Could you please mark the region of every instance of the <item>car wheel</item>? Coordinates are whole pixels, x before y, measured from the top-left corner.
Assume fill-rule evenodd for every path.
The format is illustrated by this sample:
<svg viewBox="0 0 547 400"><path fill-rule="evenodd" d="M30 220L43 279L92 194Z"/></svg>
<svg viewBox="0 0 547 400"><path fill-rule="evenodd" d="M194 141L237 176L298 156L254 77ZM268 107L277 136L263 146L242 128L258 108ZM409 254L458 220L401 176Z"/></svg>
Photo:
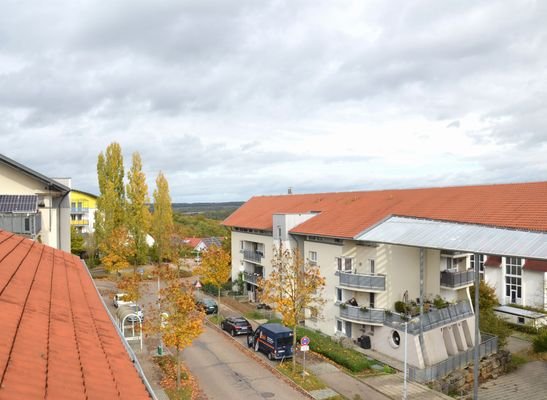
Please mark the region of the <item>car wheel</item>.
<svg viewBox="0 0 547 400"><path fill-rule="evenodd" d="M268 354L268 358L271 362L273 359L273 357L272 352L269 352Z"/></svg>
<svg viewBox="0 0 547 400"><path fill-rule="evenodd" d="M257 352L259 351L259 344L258 339L257 339L254 344L254 351Z"/></svg>
<svg viewBox="0 0 547 400"><path fill-rule="evenodd" d="M253 338L250 334L248 337L247 335L247 343L248 347L252 347L253 345Z"/></svg>
<svg viewBox="0 0 547 400"><path fill-rule="evenodd" d="M231 336L234 337L235 335L235 331L232 329L230 332Z"/></svg>

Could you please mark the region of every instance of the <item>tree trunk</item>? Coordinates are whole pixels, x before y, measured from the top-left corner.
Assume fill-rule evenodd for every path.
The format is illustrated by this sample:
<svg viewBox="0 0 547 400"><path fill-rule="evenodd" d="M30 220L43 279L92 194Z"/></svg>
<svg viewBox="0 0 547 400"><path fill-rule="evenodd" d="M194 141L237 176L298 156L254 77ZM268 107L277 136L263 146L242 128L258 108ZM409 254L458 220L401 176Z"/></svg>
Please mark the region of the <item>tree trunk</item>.
<svg viewBox="0 0 547 400"><path fill-rule="evenodd" d="M177 347L177 381L176 386L178 390L180 387L181 376L180 365L180 350L178 346Z"/></svg>
<svg viewBox="0 0 547 400"><path fill-rule="evenodd" d="M296 373L296 359L297 347L296 345L297 341L296 328L296 324L293 328L293 358L292 362L293 366L293 374Z"/></svg>

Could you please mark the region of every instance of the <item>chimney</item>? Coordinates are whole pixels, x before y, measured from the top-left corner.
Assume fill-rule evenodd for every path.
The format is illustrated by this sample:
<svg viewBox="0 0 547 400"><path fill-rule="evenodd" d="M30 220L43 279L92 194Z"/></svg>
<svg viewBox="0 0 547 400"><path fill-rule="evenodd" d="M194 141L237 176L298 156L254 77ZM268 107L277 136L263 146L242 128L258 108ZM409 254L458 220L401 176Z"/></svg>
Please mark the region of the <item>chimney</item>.
<svg viewBox="0 0 547 400"><path fill-rule="evenodd" d="M289 187L288 190L287 194L291 195L292 193L292 187Z"/></svg>

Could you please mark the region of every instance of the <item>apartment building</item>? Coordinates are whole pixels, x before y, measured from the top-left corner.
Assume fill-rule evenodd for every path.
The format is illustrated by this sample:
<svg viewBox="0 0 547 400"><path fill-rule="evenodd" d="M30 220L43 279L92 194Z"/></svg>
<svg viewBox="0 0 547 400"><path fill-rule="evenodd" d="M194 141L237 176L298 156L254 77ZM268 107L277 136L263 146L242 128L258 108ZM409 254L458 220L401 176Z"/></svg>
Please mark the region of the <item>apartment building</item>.
<svg viewBox="0 0 547 400"><path fill-rule="evenodd" d="M75 227L81 233L90 233L94 232L95 213L97 210L97 196L93 195L93 194L77 190L72 190L70 194L70 201L71 207L70 211L71 219L71 225Z"/></svg>
<svg viewBox="0 0 547 400"><path fill-rule="evenodd" d="M0 228L36 240L53 247L66 251L70 251L70 206L69 202L70 178L49 178L5 156L0 153Z"/></svg>
<svg viewBox="0 0 547 400"><path fill-rule="evenodd" d="M306 324L329 335L341 335L356 339L364 334L370 338L372 349L399 360L403 359L402 337L406 320L398 311L396 303L401 301L411 315L408 325L408 362L419 369L430 366L473 348L475 321L469 290L473 283L475 266L484 278L496 288L501 302L544 306L547 292L547 182L534 183L378 191L253 197L223 222L232 230L232 276L235 280L241 273L251 299L258 301L257 278L269 276L274 246L297 248L307 261L319 265L326 280L325 295L328 300L321 319L306 318Z"/></svg>

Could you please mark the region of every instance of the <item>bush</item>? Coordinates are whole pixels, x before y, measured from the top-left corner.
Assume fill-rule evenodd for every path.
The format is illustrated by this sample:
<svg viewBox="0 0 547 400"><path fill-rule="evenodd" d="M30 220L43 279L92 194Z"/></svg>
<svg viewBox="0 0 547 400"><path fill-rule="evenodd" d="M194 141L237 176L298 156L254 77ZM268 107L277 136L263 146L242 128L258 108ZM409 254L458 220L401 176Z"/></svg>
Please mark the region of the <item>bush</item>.
<svg viewBox="0 0 547 400"><path fill-rule="evenodd" d="M299 341L302 336L308 336L310 339L310 349L322 355L353 372L359 372L370 368L370 363L363 354L353 350L345 348L341 345L335 342L329 337L321 334L301 327L297 327L297 338Z"/></svg>
<svg viewBox="0 0 547 400"><path fill-rule="evenodd" d="M442 296L437 295L434 299L433 301L433 305L438 309L440 309L448 307L448 302L441 297Z"/></svg>
<svg viewBox="0 0 547 400"><path fill-rule="evenodd" d="M532 325L526 325L513 323L507 322L507 325L512 329L525 333L535 335L539 333L539 329L535 327Z"/></svg>
<svg viewBox="0 0 547 400"><path fill-rule="evenodd" d="M394 305L394 308L396 312L401 314L406 313L406 304L402 301L396 301Z"/></svg>
<svg viewBox="0 0 547 400"><path fill-rule="evenodd" d="M541 329L540 332L536 338L534 338L533 343L533 348L534 352L539 353L546 352L547 350L547 329Z"/></svg>
<svg viewBox="0 0 547 400"><path fill-rule="evenodd" d="M511 334L511 330L506 322L502 319L495 315L492 310L488 311L486 310L484 311L480 310L480 329L481 331L498 337L498 344L499 348L504 348L507 342L507 337Z"/></svg>

